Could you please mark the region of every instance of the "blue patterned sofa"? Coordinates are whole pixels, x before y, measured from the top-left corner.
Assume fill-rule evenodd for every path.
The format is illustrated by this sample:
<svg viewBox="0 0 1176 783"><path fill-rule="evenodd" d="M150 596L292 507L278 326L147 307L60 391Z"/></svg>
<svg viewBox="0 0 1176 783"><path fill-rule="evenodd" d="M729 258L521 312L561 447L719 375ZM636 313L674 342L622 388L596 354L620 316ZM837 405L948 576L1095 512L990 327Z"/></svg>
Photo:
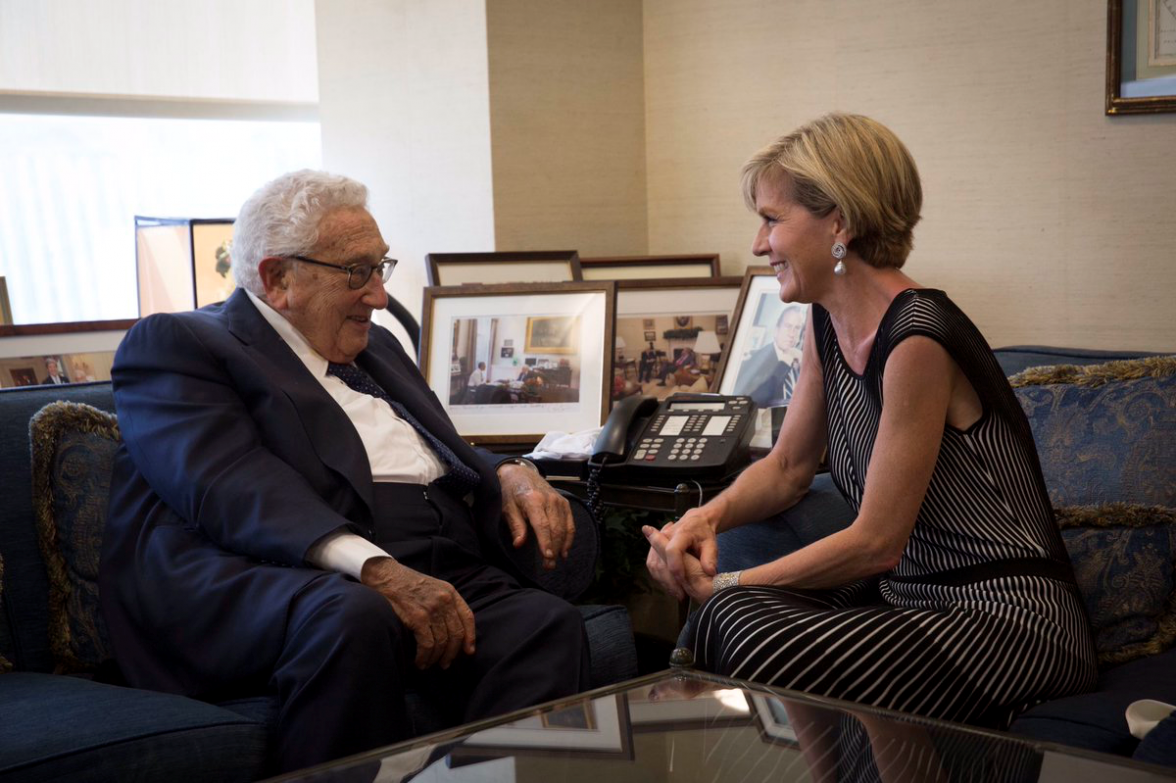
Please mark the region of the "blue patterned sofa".
<svg viewBox="0 0 1176 783"><path fill-rule="evenodd" d="M1176 357L1149 354L1029 347L1002 348L995 352L1030 420L1055 513L1087 605L1099 652L1100 679L1094 692L1043 703L1020 715L1010 731L1039 739L1176 766L1176 715L1166 719L1141 742L1130 735L1124 715L1128 704L1146 698L1176 705L1176 476ZM778 518L726 532L719 538L720 571L736 570L779 557L846 526L853 516L827 474L819 475L805 500Z"/></svg>
<svg viewBox="0 0 1176 783"><path fill-rule="evenodd" d="M179 696L117 686L113 667L104 664L106 647L101 617L95 612L97 559L109 485L109 461L117 440L110 383L0 390L0 474L3 478L3 502L0 506L0 762L0 781L250 781L266 775L275 704L264 696L214 705ZM637 672L636 651L627 612L620 606L582 606L592 653L594 687L633 677ZM577 537L576 567L539 574L545 587L561 595L575 594L591 580L600 544L589 524ZM437 730L453 722L440 706L417 699L409 707L418 734ZM573 577L559 582L561 571Z"/></svg>

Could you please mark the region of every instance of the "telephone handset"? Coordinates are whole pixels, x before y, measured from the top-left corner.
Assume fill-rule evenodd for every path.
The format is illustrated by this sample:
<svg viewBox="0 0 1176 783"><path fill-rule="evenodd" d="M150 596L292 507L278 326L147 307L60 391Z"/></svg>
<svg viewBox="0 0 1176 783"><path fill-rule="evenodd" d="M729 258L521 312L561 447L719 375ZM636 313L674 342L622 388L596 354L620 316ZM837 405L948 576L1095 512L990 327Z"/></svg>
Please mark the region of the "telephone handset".
<svg viewBox="0 0 1176 783"><path fill-rule="evenodd" d="M748 444L754 431L755 404L746 396L726 396L714 394L686 394L678 393L658 402L655 398L634 396L618 401L595 444L589 467L603 470L609 479L628 483L640 481L653 485L679 482L683 479L718 481L735 473L749 462Z"/></svg>

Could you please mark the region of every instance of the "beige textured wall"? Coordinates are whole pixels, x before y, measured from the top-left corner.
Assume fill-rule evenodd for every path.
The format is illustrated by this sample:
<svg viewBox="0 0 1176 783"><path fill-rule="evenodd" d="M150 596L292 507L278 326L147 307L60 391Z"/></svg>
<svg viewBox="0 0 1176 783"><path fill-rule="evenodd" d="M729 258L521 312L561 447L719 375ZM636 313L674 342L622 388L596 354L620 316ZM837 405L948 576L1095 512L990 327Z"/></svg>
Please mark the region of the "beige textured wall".
<svg viewBox="0 0 1176 783"><path fill-rule="evenodd" d="M906 141L920 167L925 191L924 215L907 269L923 285L943 288L974 318L992 345L1032 343L1087 347L1176 350L1172 295L1176 288L1176 115L1109 118L1103 115L1106 0L991 0L985 3L913 0L645 0L643 13L650 253L721 251L725 274L738 274L752 259L749 249L756 221L744 208L738 192L739 167L759 146L830 109L866 113L886 123Z"/></svg>
<svg viewBox="0 0 1176 783"><path fill-rule="evenodd" d="M497 250L576 249L584 256L643 254L647 252L642 16L641 0L486 0L486 18L489 64L495 239Z"/></svg>

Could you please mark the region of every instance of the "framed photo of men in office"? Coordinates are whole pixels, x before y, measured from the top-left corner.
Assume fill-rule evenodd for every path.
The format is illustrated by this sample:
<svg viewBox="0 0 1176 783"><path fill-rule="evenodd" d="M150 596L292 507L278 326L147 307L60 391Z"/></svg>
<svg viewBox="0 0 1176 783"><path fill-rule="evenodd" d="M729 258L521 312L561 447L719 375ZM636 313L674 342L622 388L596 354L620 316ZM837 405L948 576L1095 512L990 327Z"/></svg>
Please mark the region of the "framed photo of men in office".
<svg viewBox="0 0 1176 783"><path fill-rule="evenodd" d="M613 401L636 394L663 399L676 392L705 392L711 389L714 372L729 341L716 333L717 323L725 323L734 310L741 282L740 277L682 278L651 280L617 280L616 338L613 348L614 360Z"/></svg>
<svg viewBox="0 0 1176 783"><path fill-rule="evenodd" d="M800 371L805 332L808 327L809 308L805 304L784 302L779 299L779 284L771 267L751 267L746 270L732 326L729 345L718 370L713 390L728 395L749 395L758 407L756 431L751 444L755 448L771 448Z"/></svg>
<svg viewBox="0 0 1176 783"><path fill-rule="evenodd" d="M599 426L607 413L614 317L615 285L612 281L426 287L422 321L421 370L462 436L473 443L534 444L549 431L574 432Z"/></svg>

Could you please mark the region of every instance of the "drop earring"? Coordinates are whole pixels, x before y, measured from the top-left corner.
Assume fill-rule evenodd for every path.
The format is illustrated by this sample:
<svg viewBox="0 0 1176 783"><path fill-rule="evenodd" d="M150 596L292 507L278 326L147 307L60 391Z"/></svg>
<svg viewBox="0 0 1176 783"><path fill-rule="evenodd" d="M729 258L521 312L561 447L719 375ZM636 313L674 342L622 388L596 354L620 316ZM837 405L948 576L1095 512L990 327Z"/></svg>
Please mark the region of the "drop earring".
<svg viewBox="0 0 1176 783"><path fill-rule="evenodd" d="M847 248L842 242L835 242L831 249L831 254L837 261L833 270L834 274L838 276L843 276L846 272L846 267L843 260L847 254Z"/></svg>

